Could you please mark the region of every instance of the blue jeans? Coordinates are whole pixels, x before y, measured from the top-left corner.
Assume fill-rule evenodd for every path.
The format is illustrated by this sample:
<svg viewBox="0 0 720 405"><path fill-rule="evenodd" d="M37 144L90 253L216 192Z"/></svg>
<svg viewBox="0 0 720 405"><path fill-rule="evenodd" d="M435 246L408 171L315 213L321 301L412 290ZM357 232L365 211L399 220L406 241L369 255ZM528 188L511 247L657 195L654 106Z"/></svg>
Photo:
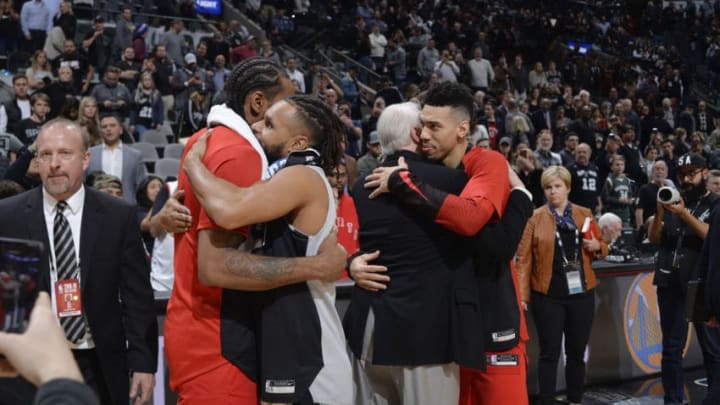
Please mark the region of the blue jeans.
<svg viewBox="0 0 720 405"><path fill-rule="evenodd" d="M673 285L669 287L662 287L658 286L657 290L661 327L663 335L663 346L661 366L661 377L665 395L665 404L682 404L684 400L683 386L684 382L682 359L682 352L688 335L688 323L685 317L685 292L678 286ZM720 328L710 328L702 324L696 324L695 327L702 352L709 385L707 396L701 405L720 404Z"/></svg>

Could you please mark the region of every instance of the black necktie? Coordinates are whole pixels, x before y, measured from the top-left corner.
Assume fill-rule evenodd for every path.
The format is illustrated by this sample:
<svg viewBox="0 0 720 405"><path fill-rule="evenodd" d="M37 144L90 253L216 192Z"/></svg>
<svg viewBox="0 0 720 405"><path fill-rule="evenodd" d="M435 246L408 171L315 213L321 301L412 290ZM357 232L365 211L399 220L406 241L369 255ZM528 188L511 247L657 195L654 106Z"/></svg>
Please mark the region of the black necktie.
<svg viewBox="0 0 720 405"><path fill-rule="evenodd" d="M58 201L56 208L56 214L54 220L54 241L55 261L58 281L63 280L77 278L77 266L72 232L69 224L63 213L68 204L64 201ZM59 318L60 322L65 332L67 339L73 343L77 343L81 337L85 335L85 323L82 315Z"/></svg>

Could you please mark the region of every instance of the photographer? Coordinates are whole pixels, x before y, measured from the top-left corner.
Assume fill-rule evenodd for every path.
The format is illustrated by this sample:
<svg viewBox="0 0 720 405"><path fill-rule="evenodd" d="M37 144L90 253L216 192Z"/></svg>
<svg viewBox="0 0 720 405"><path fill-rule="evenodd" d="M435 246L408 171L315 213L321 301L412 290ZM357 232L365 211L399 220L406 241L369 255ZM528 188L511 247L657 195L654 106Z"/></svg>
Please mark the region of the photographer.
<svg viewBox="0 0 720 405"><path fill-rule="evenodd" d="M662 382L665 394L665 403L684 403L682 353L687 338L688 328L685 311L686 294L688 282L692 277L709 227L710 212L720 201L720 197L708 191L705 184L708 173L705 159L698 154L690 153L679 157L677 164L677 178L681 196L676 203L670 199L669 203L658 202L656 218L649 224L649 238L652 243L659 244L659 250L654 281L656 285L661 327L663 335L662 343L663 347L661 369ZM720 329L707 327L703 322L694 322L698 340L702 349L708 380L710 393L720 377ZM702 404L709 404L709 397Z"/></svg>

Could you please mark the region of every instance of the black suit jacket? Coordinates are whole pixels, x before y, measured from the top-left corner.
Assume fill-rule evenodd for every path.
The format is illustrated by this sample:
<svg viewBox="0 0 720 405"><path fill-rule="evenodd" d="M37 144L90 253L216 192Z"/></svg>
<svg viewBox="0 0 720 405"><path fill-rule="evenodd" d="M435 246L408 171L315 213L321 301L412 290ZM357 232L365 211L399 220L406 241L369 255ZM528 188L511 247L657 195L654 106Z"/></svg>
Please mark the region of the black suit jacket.
<svg viewBox="0 0 720 405"><path fill-rule="evenodd" d="M372 264L387 265L390 278L386 291L372 292L356 286L353 291L350 305L344 318L345 332L353 353L359 358L362 354L364 333L369 309L374 310L375 322L372 364L406 366L449 363L455 361L468 364L457 357L467 354L468 347L459 347L453 340L460 336L452 331L457 321L453 308L456 301L468 302L474 311L468 322L481 322L477 306L477 290L455 291L453 276L458 271L472 271L473 261L469 254L468 239L462 238L442 228L430 219L403 207L401 202L387 194L372 200L368 198L369 193L359 180L352 189L359 220L360 251L368 252L380 249L382 254ZM463 172L423 161L415 154L402 152L414 176L443 191L459 194L468 179ZM474 355L484 357L479 325L472 344L481 346ZM391 166L397 164L398 155L389 157L382 165ZM458 355L458 350L466 351Z"/></svg>
<svg viewBox="0 0 720 405"><path fill-rule="evenodd" d="M149 267L143 250L134 206L114 197L86 188L81 229L80 252L80 271L83 308L91 331L100 365L110 393L118 401L116 405L127 405L129 391L129 372L155 373L157 367L158 333L153 294L149 279ZM41 241L49 248L49 243L43 209L42 186L19 195L0 201L0 236L31 239ZM45 291L50 291L50 253L43 258L40 286Z"/></svg>
<svg viewBox="0 0 720 405"><path fill-rule="evenodd" d="M550 123L551 127L548 128L547 123L544 116L545 112L541 109L540 109L532 113L531 120L535 129L536 133L543 129L547 129L552 131L556 128L555 116L554 112L550 110L548 112L550 115Z"/></svg>

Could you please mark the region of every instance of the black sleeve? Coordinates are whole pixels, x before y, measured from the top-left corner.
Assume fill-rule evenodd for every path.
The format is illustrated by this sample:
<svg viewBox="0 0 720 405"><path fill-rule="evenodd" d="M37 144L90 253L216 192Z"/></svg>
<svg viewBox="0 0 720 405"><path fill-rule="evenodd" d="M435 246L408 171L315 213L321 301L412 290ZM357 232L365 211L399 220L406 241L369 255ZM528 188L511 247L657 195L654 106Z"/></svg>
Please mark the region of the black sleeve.
<svg viewBox="0 0 720 405"><path fill-rule="evenodd" d="M35 397L33 405L99 405L99 401L97 397L90 387L80 382L61 378L52 380L40 386Z"/></svg>
<svg viewBox="0 0 720 405"><path fill-rule="evenodd" d="M524 231L525 225L528 219L532 216L534 207L532 202L524 192L519 190L513 190L510 194L509 199L504 214L499 222L487 224L473 239L472 243L475 257L480 260L487 260L489 256L502 262L508 262L514 257L520 240Z"/></svg>
<svg viewBox="0 0 720 405"><path fill-rule="evenodd" d="M26 147L23 147L18 153L17 158L10 166L7 170L5 174L5 179L14 181L22 185L26 184L25 179L27 171L34 157L34 155L28 151Z"/></svg>
<svg viewBox="0 0 720 405"><path fill-rule="evenodd" d="M156 215L163 207L169 198L170 196L169 189L166 183L161 188L156 196L155 202L152 207L152 212L151 216Z"/></svg>

